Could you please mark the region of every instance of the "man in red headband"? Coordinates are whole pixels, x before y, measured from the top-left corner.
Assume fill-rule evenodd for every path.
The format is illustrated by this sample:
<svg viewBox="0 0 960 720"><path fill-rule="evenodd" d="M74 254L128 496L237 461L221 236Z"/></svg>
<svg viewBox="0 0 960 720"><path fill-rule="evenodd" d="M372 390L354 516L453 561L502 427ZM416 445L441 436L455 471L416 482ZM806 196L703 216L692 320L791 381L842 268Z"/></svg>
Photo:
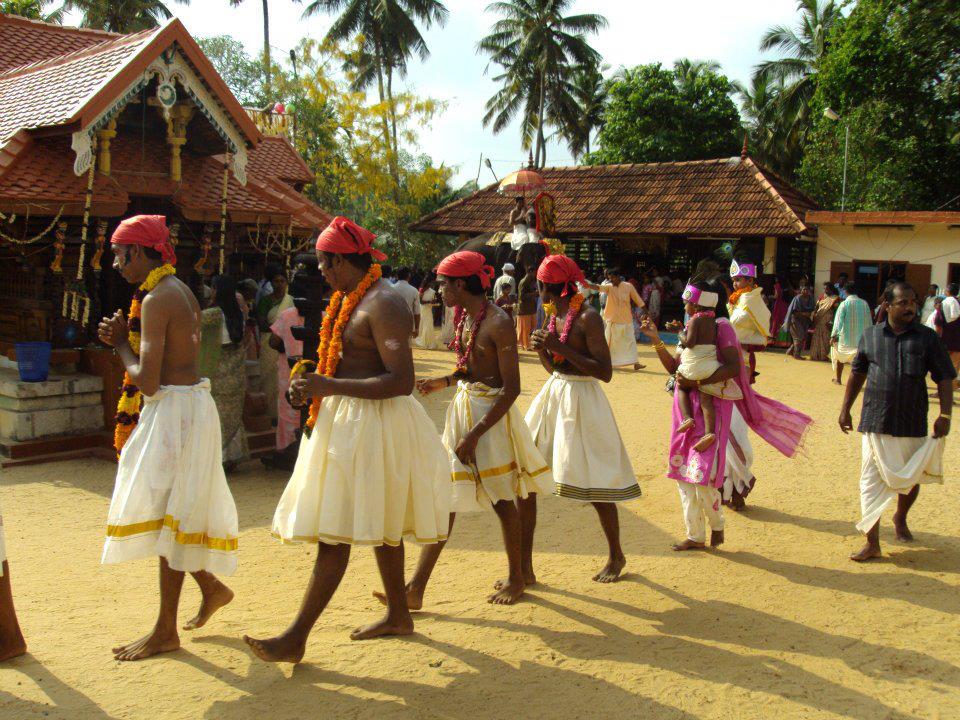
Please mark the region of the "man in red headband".
<svg viewBox="0 0 960 720"><path fill-rule="evenodd" d="M443 442L448 454L453 487L452 511L478 511L491 506L501 522L509 569L508 578L495 584L495 592L487 600L496 604L513 604L522 594L526 586L535 582L532 566L522 567L522 544L533 539L521 537L518 506L535 505L537 492L551 492L553 488L549 471L514 403L520 392L519 360L515 332L508 315L486 297L494 272L480 253L464 251L449 255L436 269L444 303L460 312L455 341L459 366L453 374L416 383L423 396L456 385L456 394L447 411ZM414 577L408 586L408 601L412 608L421 608L425 590L444 543L423 549ZM450 514L450 530L456 515Z"/></svg>
<svg viewBox="0 0 960 720"><path fill-rule="evenodd" d="M126 369L124 396L137 399L130 412L118 411L118 449L120 455L102 562L109 563L160 555L160 613L153 630L145 638L114 649L115 660L137 660L179 648L177 610L185 572L192 574L202 592L200 611L183 629L197 629L206 623L214 612L231 601L234 594L212 573L231 574L235 571L238 527L236 508L225 477L221 459L221 435L219 419L208 380L199 376L200 306L190 289L174 276L175 256L163 216L138 216L123 221L112 236L113 266L127 282L137 287L129 321L120 310L99 324L99 339L114 348Z"/></svg>
<svg viewBox="0 0 960 720"><path fill-rule="evenodd" d="M409 338L413 315L399 293L381 276L381 266L373 261L386 257L372 246L374 235L344 218L336 218L316 241L319 268L334 291L321 332L318 372L298 375L289 385L293 405L311 404L308 438L302 439L294 471L275 512L272 531L283 543L317 543L317 558L299 612L284 633L269 639L244 638L256 655L265 661L297 663L302 659L309 633L341 582L349 560L352 545L373 545L385 592L387 615L381 620L355 630L350 637L356 640L413 633L413 622L405 598L403 538L422 544L437 543L447 538L450 488L446 456L437 433L423 406L413 397L414 367Z"/></svg>
<svg viewBox="0 0 960 720"><path fill-rule="evenodd" d="M639 497L641 493L609 402L599 382L610 383L612 372L610 350L605 338L603 320L578 292L577 283L585 279L575 260L561 255L551 255L543 260L536 274L544 307L553 313L546 327L535 331L531 339L543 366L551 375L530 406L525 418L537 446L552 467L557 495L594 505L609 547L608 562L592 579L606 584L618 580L625 565L625 557L620 544L617 503ZM535 524L535 519L522 518L525 523Z"/></svg>

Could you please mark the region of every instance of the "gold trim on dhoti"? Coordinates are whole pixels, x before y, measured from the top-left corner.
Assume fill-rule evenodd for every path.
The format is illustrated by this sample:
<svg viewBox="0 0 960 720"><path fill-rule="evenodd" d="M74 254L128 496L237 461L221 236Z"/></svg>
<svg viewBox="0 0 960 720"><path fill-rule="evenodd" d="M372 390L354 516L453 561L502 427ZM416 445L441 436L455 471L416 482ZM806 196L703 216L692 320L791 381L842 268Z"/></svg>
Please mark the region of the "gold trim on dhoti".
<svg viewBox="0 0 960 720"><path fill-rule="evenodd" d="M121 538L126 538L136 535L158 532L165 527L173 534L175 542L182 545L193 545L204 546L210 549L228 552L236 551L238 547L238 538L219 538L209 537L205 532L189 533L179 531L180 521L167 514L163 519L146 521L125 525L107 525L106 537Z"/></svg>

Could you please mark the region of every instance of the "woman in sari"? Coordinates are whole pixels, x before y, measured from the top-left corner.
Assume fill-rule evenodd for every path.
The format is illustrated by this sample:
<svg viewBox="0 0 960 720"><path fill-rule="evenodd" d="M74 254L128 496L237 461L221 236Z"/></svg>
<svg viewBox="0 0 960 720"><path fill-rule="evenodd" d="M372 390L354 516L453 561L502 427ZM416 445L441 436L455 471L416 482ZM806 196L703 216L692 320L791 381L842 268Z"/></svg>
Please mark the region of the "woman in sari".
<svg viewBox="0 0 960 720"><path fill-rule="evenodd" d="M797 359L804 359L803 354L807 333L811 326L812 316L815 308L810 285L801 285L798 292L790 303L784 323L791 335L791 344L786 353Z"/></svg>
<svg viewBox="0 0 960 720"><path fill-rule="evenodd" d="M270 294L263 296L257 304L256 313L261 336L260 353L260 373L262 388L267 400L267 411L270 418L275 421L278 416L278 353L270 344L270 328L282 312L294 306L293 298L287 293L288 281L281 267L277 265L271 267L270 280L273 290Z"/></svg>
<svg viewBox="0 0 960 720"><path fill-rule="evenodd" d="M250 457L245 430L243 426L243 408L247 388L246 355L243 344L244 332L243 314L237 299L236 285L230 277L218 276L213 280L210 306L201 313L201 375L209 378L211 382L211 393L217 408L221 427L223 464L229 470Z"/></svg>
<svg viewBox="0 0 960 720"><path fill-rule="evenodd" d="M824 292L819 299L812 320L813 333L811 338L810 359L820 361L828 361L831 347L830 338L834 318L838 306L840 302L839 293L835 286L827 281L824 285Z"/></svg>
<svg viewBox="0 0 960 720"><path fill-rule="evenodd" d="M435 276L428 272L420 289L421 319L418 336L415 340L415 346L422 349L435 350L441 347L441 333L444 317L444 308L437 290Z"/></svg>
<svg viewBox="0 0 960 720"><path fill-rule="evenodd" d="M778 276L775 280L774 287L774 300L771 315L770 336L776 341L782 327L783 327L788 308L788 304L785 299L782 285Z"/></svg>

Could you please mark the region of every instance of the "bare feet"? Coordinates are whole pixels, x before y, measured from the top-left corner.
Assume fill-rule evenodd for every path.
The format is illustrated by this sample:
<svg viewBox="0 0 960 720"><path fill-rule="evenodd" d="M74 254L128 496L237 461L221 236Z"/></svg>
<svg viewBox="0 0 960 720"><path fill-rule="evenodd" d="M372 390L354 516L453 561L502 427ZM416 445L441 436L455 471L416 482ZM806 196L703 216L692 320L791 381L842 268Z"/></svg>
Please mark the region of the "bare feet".
<svg viewBox="0 0 960 720"><path fill-rule="evenodd" d="M113 649L114 659L118 661L134 661L144 659L157 654L173 651L180 648L180 641L175 628L168 631L163 631L156 629L151 633L137 641Z"/></svg>
<svg viewBox="0 0 960 720"><path fill-rule="evenodd" d="M620 577L622 571L625 566L625 557L622 557L609 559L607 564L595 575L593 576L592 580L599 583L609 583L616 582Z"/></svg>
<svg viewBox="0 0 960 720"><path fill-rule="evenodd" d="M524 582L526 589L537 584L537 578L532 568L523 570ZM509 578L503 578L495 582L493 586L495 590L500 590L509 584Z"/></svg>
<svg viewBox="0 0 960 720"><path fill-rule="evenodd" d="M234 599L234 594L232 590L221 582L216 580L216 585L212 591L204 593L199 610L196 616L186 623L183 627L184 630L193 630L203 627L216 611L227 605Z"/></svg>
<svg viewBox="0 0 960 720"><path fill-rule="evenodd" d="M406 587L407 597L407 605L409 611L417 611L422 609L423 605L423 590L419 588L414 588L409 582ZM388 605L386 595L381 591L374 591L373 596L385 606Z"/></svg>
<svg viewBox="0 0 960 720"><path fill-rule="evenodd" d="M677 426L677 431L682 433L688 431L694 427L695 421L691 418L686 418Z"/></svg>
<svg viewBox="0 0 960 720"><path fill-rule="evenodd" d="M723 530L715 530L711 532L710 547L718 547L724 543L725 538Z"/></svg>
<svg viewBox="0 0 960 720"><path fill-rule="evenodd" d="M712 446L716 441L716 435L713 433L707 433L693 446L695 451L702 452Z"/></svg>
<svg viewBox="0 0 960 720"><path fill-rule="evenodd" d="M745 500L743 498L735 489L729 501L724 503L734 511L738 512L743 510L746 506Z"/></svg>
<svg viewBox="0 0 960 720"><path fill-rule="evenodd" d="M830 381L834 384L842 386L842 385L841 381L840 381L835 378L834 378Z"/></svg>
<svg viewBox="0 0 960 720"><path fill-rule="evenodd" d="M0 662L2 662L26 654L27 647L22 637L11 645L0 648Z"/></svg>
<svg viewBox="0 0 960 720"><path fill-rule="evenodd" d="M398 636L409 635L414 632L414 625L412 619L407 613L406 618L399 620L392 619L389 615L381 620L356 629L350 635L351 640L363 640L386 636Z"/></svg>
<svg viewBox="0 0 960 720"><path fill-rule="evenodd" d="M672 546L673 550L677 551L698 550L705 549L705 543L693 541L688 539Z"/></svg>
<svg viewBox="0 0 960 720"><path fill-rule="evenodd" d="M868 543L858 552L850 555L850 560L857 562L863 562L881 556L881 551L879 546L875 546Z"/></svg>
<svg viewBox="0 0 960 720"><path fill-rule="evenodd" d="M895 531L896 538L901 541L906 542L912 541L914 538L906 523L906 519L898 514L895 513L892 519Z"/></svg>
<svg viewBox="0 0 960 720"><path fill-rule="evenodd" d="M283 636L264 640L257 639L244 635L243 639L248 644L255 655L266 662L282 662L299 663L302 659L305 652L305 641L294 640Z"/></svg>
<svg viewBox="0 0 960 720"><path fill-rule="evenodd" d="M639 363L635 363L634 366L634 371L638 371L647 367L643 364Z"/></svg>
<svg viewBox="0 0 960 720"><path fill-rule="evenodd" d="M522 580L509 580L495 593L487 597L487 601L492 604L511 605L515 603L524 593L525 585Z"/></svg>

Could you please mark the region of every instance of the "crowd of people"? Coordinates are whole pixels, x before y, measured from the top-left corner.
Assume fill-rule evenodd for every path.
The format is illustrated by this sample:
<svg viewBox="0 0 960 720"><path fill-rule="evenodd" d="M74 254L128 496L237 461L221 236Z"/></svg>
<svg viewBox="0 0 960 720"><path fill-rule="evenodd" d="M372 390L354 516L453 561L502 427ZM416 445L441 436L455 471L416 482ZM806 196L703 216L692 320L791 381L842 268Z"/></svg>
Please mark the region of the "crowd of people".
<svg viewBox="0 0 960 720"><path fill-rule="evenodd" d="M307 414L292 473L274 514L271 533L283 543L315 543L319 549L301 606L288 628L269 638L244 637L254 655L269 662L300 662L308 636L340 584L354 545L372 545L383 584L384 617L351 633L353 639L409 634L458 513L492 510L500 522L508 570L487 600L500 606L514 603L537 582L534 555L538 494L548 493L593 505L609 552L593 581L618 581L628 560L620 541L618 503L639 497L640 489L602 383L610 382L616 364L637 367L632 311L641 310L639 325L668 376L673 405L669 444L664 453L665 475L676 483L685 534L673 549L693 552L725 541L724 506L740 509L756 482L750 431L789 458L800 451L811 417L757 391L754 355L767 344L773 312L763 301L754 264L736 261L723 273L715 263L700 263L681 293L685 315L678 347L668 347L642 295L612 267L600 285L589 282L573 258L550 254L517 284L506 267L500 279L480 252L457 251L442 260L425 288L414 290L407 268L389 273L372 234L346 218L335 218L316 240L316 259L330 292L321 324L315 364L264 368L294 412ZM227 278L214 281L206 311L174 273L175 254L162 216L138 216L122 222L111 239L115 269L137 289L128 315L121 311L99 323L99 339L115 349L126 370L122 410L136 397L137 412L118 412L116 485L108 513L103 563L160 556L160 612L147 636L113 650L117 660L137 660L180 647L176 608L187 572L202 591L200 609L184 630L200 628L235 595L217 576L235 572L239 522L222 463L235 427L217 418L216 396L232 393L224 378L208 380L199 371L213 353L217 370L254 350L272 350L277 361L298 351L287 335L297 311L282 272L237 290ZM906 517L923 483L940 481L944 438L949 432L956 370L940 336L919 322L918 300L911 286L898 281L884 291L884 320L863 329L854 354L839 419L840 430L850 432L852 404L864 391L860 524L868 543L851 558L863 562L879 555L879 515L896 499L894 522L898 538L911 539ZM412 346L423 337L423 304L431 304L427 322L442 333L450 309L455 370L438 377L416 379ZM6 558L0 588L0 660L26 650L14 613ZM852 286L847 285L831 333L838 360L865 321ZM524 339L545 372L542 386L524 416L515 404L521 389L519 350ZM438 434L414 392L424 396L452 390L442 434ZM937 384L941 412L928 438L926 374ZM403 540L422 545L415 573L405 581ZM784 322L817 311L808 297L785 308ZM951 292L936 312L960 318L960 306ZM534 315L533 286L545 321L532 326L518 319ZM588 300L587 291L607 297L602 313ZM496 302L512 290L516 303ZM206 323L210 340L197 339Z"/></svg>

